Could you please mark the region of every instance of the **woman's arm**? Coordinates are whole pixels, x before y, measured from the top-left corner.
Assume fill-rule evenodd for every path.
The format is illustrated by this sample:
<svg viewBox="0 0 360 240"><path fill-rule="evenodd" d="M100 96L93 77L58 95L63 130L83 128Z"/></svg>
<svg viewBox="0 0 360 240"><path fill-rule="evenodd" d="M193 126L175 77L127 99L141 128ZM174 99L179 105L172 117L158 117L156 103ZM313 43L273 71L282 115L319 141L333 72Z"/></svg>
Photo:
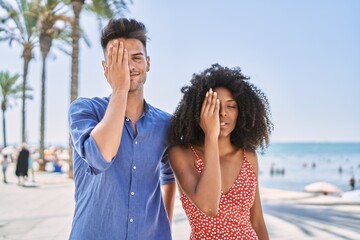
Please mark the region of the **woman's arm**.
<svg viewBox="0 0 360 240"><path fill-rule="evenodd" d="M257 183L254 203L250 211L250 217L252 225L258 236L259 240L268 240L269 236L267 230L263 216L263 212L262 209L260 196L259 191L259 183L258 185ZM256 175L257 181L258 183L258 162L257 157L255 152L246 155L254 168Z"/></svg>
<svg viewBox="0 0 360 240"><path fill-rule="evenodd" d="M200 117L200 125L205 134L204 147L204 167L202 172L200 175L196 170L194 164L194 154L187 148L177 146L172 148L169 153L169 157L171 165L179 185L181 189L199 209L207 215L214 216L217 214L221 191L221 175L218 144L218 138L220 131L219 108L219 101L217 98L217 94L210 89L205 98L203 104Z"/></svg>
<svg viewBox="0 0 360 240"><path fill-rule="evenodd" d="M174 182L170 182L172 183L169 183L161 185L162 195L164 203L168 216L170 224L171 226L172 222L173 212L175 200L176 188L176 183Z"/></svg>

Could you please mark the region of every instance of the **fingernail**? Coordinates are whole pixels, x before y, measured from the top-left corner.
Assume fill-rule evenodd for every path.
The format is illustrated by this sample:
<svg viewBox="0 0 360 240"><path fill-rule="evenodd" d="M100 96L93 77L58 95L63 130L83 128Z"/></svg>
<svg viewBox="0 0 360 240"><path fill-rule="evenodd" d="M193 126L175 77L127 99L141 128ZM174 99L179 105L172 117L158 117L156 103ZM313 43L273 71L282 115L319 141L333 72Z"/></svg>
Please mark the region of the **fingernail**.
<svg viewBox="0 0 360 240"><path fill-rule="evenodd" d="M212 88L210 88L209 92L212 93L213 93Z"/></svg>

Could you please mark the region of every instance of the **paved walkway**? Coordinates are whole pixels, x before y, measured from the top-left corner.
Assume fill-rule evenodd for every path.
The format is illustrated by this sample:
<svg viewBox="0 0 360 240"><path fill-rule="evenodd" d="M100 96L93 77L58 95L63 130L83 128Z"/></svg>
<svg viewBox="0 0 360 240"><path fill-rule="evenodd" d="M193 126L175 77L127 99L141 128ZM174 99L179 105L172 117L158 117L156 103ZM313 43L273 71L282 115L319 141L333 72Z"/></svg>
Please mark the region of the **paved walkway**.
<svg viewBox="0 0 360 240"><path fill-rule="evenodd" d="M73 198L74 184L65 174L45 173L36 172L36 183L28 182L25 187L17 186L16 178L13 174L13 165L8 170L8 178L10 183L6 184L0 183L0 240L6 239L17 240L58 240L68 239L74 206ZM360 219L360 204L348 203L338 198L333 197L319 196L303 193L297 193L272 189L261 189L265 218L271 239L322 239L326 240L337 239L360 239L359 229ZM177 198L174 214L173 229L174 240L187 240L189 235L189 224Z"/></svg>

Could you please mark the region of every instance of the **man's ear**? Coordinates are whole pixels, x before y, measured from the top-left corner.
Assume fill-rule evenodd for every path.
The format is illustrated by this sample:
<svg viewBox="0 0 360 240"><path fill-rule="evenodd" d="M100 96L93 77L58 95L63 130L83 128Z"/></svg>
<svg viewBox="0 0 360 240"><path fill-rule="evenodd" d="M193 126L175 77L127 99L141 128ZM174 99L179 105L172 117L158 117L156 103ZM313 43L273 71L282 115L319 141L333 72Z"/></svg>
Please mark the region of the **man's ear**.
<svg viewBox="0 0 360 240"><path fill-rule="evenodd" d="M150 71L150 57L148 56L147 55L146 60L147 65L146 70L147 72Z"/></svg>
<svg viewBox="0 0 360 240"><path fill-rule="evenodd" d="M102 60L102 65L105 77L107 76L107 73L108 69L106 61Z"/></svg>
<svg viewBox="0 0 360 240"><path fill-rule="evenodd" d="M107 67L106 61L102 60L102 65L104 72L106 68L106 65Z"/></svg>

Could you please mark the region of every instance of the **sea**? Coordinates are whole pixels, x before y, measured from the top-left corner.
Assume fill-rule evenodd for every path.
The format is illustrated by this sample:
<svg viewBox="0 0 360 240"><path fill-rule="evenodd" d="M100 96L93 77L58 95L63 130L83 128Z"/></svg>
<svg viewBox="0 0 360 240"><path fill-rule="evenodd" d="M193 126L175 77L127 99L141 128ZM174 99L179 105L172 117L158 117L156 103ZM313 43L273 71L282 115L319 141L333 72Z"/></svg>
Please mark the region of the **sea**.
<svg viewBox="0 0 360 240"><path fill-rule="evenodd" d="M259 187L273 188L303 192L305 186L312 183L322 181L331 183L337 186L344 192L351 190L350 183L350 178L354 176L355 182L355 189L360 189L360 142L354 143L325 143L273 143L262 153L258 151L259 177Z"/></svg>

